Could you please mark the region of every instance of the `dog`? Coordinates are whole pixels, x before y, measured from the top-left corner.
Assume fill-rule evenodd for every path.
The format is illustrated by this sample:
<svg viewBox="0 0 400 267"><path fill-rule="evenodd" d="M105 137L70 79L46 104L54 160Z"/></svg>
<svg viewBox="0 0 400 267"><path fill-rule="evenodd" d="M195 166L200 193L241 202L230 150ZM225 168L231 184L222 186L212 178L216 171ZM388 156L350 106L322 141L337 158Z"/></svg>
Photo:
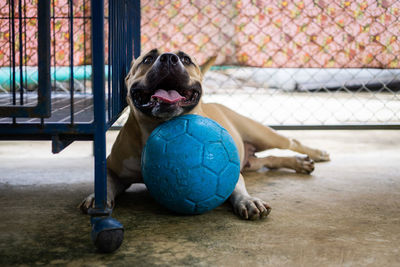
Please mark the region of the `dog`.
<svg viewBox="0 0 400 267"><path fill-rule="evenodd" d="M242 172L247 170L254 171L263 167L272 168L289 168L301 173L310 174L314 169L314 161L329 161L329 154L322 150L310 148L293 139L285 137L274 130L240 114L220 104L210 103L203 103L201 98L203 93L202 82L204 74L214 63L215 57L211 58L201 66L197 64L195 59L181 51L162 53L157 49L153 49L137 58L132 64L125 80L127 91L127 100L130 110L129 116L125 124L120 131L107 159L107 204L110 208L114 207L116 197L122 193L133 183L142 183L141 166L141 158L142 150L151 132L161 123L175 117L186 114L197 114L214 120L226 129L232 137L238 149L241 165L241 170L237 184L229 199L235 213L242 218L253 220L264 218L270 213L271 207L263 200L252 196L247 192ZM287 149L306 155L304 156L282 157L269 156L265 157L257 157L254 153L274 148ZM94 195L90 194L79 206L84 213L94 205Z"/></svg>

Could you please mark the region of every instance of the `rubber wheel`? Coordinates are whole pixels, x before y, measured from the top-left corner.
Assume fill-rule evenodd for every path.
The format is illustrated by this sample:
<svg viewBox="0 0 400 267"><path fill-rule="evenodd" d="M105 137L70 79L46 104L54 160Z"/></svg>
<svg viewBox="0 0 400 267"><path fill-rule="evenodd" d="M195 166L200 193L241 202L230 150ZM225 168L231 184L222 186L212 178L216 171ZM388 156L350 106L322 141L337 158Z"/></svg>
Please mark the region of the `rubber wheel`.
<svg viewBox="0 0 400 267"><path fill-rule="evenodd" d="M124 231L120 229L117 229L113 230L105 230L100 232L97 236L97 238L94 243L98 250L102 253L110 253L118 249L121 245L123 241Z"/></svg>

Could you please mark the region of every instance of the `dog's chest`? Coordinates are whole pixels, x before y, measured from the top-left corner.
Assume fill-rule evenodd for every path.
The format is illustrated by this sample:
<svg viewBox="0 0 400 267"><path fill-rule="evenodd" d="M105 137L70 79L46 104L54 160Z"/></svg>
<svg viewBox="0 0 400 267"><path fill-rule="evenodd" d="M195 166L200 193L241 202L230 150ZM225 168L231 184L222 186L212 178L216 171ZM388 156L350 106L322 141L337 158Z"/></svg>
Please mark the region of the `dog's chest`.
<svg viewBox="0 0 400 267"><path fill-rule="evenodd" d="M122 161L122 167L121 171L119 175L120 178L128 179L132 179L132 182L141 182L142 178L141 173L141 162L140 158L133 156L130 157Z"/></svg>

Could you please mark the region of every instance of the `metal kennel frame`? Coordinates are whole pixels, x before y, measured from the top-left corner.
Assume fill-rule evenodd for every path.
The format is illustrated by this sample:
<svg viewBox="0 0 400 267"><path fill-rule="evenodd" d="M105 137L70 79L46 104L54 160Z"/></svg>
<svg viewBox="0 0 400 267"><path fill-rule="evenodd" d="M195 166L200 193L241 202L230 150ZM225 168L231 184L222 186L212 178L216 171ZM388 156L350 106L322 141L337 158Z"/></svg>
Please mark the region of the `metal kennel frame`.
<svg viewBox="0 0 400 267"><path fill-rule="evenodd" d="M37 1L37 17L27 16L25 1L17 0L8 0L9 16L0 18L9 22L10 36L8 44L11 61L8 65L10 86L9 93L0 95L0 140L51 140L53 153L57 153L76 140L94 140L95 180L94 186L95 196L95 207L89 210L92 220L92 238L95 244L101 251L110 252L118 248L123 238L123 227L119 222L111 218L111 210L107 208L106 161L106 131L116 121L126 105L124 79L134 55L138 56L140 52L140 0L98 0L84 1L84 10L91 10L81 17L75 16L76 8L72 0L68 0L68 15L59 17L54 10L55 1L45 0ZM85 88L84 92L77 92L74 82L77 67L74 63L74 20L83 19L85 24L89 24L91 41L85 49L90 50L92 57L88 59L87 70L92 70L91 77L85 83L91 83L91 90ZM69 63L67 67L69 78L69 88L60 94L54 92L56 59L52 52L55 51L55 26L58 19L67 20L69 27ZM28 63L26 58L26 21L37 22L37 63L37 96L28 91Z"/></svg>

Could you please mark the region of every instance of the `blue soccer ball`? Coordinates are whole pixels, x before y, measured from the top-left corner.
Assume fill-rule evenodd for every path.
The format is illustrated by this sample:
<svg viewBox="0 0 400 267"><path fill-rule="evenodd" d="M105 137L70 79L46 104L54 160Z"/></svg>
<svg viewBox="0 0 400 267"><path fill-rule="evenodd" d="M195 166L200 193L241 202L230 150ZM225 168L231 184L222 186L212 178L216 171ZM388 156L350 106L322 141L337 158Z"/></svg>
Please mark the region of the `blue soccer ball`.
<svg viewBox="0 0 400 267"><path fill-rule="evenodd" d="M232 193L238 180L240 171L240 161L238 151L232 138L226 130L213 120L197 115L184 115L163 123L152 132L143 150L141 166L143 179L151 195L161 204L173 211L184 214L200 214L213 209L222 204Z"/></svg>

